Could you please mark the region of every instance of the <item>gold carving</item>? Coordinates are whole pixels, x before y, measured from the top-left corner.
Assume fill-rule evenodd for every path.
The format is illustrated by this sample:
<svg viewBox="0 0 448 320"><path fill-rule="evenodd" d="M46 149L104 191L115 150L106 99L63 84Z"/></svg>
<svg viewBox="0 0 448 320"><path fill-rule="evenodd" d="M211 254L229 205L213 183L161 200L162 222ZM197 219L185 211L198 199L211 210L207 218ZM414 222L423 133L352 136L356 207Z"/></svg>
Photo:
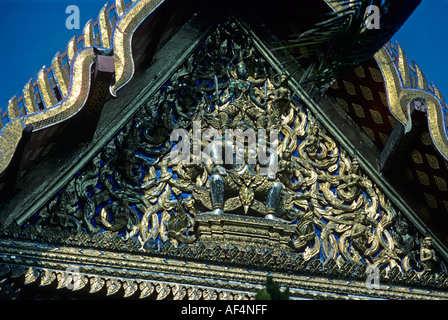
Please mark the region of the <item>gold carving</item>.
<svg viewBox="0 0 448 320"><path fill-rule="evenodd" d="M47 245L48 252L37 249L35 244L21 241L16 239L10 240L3 238L0 250L9 254L19 254L19 251L25 251L28 257L36 257L28 262L40 260L39 266L33 266L25 268L11 266L6 268L6 274L13 268L16 276L24 275L28 285L36 284L45 286L54 285L62 290L70 283L75 291L75 283L79 283L76 288L87 288L88 293L98 293L101 289L106 288L106 295L142 299L148 298L157 299L182 299L193 300L204 299L239 300L254 299L255 292L264 286L267 271L212 262L203 263L179 259L174 257L164 258L139 253L127 254L125 260L120 252L103 250L99 251L89 250L80 255L80 247L61 246L57 247ZM348 281L344 279L332 278L310 274L311 268L303 274L293 271L283 271L270 268L270 273L280 286L290 288L290 297L297 298L340 299L352 295L368 298L376 297L390 299L448 299L446 291L442 290L414 287L419 277L417 273L414 278L409 278L410 286L385 283L373 291L364 284L366 275L362 270L360 274L361 279ZM424 239L417 254L427 275L435 268L436 257L429 239ZM67 272L67 256L72 261L78 261L85 265L96 266L90 270L82 267L76 277ZM405 268L411 268L412 260L407 258ZM350 274L357 269L339 270ZM329 262L325 267L328 273L332 270ZM131 265L134 270L146 270L133 273L129 270ZM441 281L446 283L447 279L440 277ZM1 270L5 275L5 267ZM390 271L389 278L394 274ZM129 273L122 272L127 269ZM382 281L388 281L385 277Z"/></svg>
<svg viewBox="0 0 448 320"><path fill-rule="evenodd" d="M99 14L99 17L98 22L100 31L102 47L105 48L111 48L112 46L111 40L112 30L111 24L109 18L108 6L106 2Z"/></svg>
<svg viewBox="0 0 448 320"><path fill-rule="evenodd" d="M85 25L83 31L83 37L84 47L92 47L96 44L94 42L94 38L93 23L91 18Z"/></svg>
<svg viewBox="0 0 448 320"><path fill-rule="evenodd" d="M57 101L55 97L49 81L47 71L45 65L40 71L38 75L38 85L41 95L45 108L49 108L57 103Z"/></svg>
<svg viewBox="0 0 448 320"><path fill-rule="evenodd" d="M356 95L356 91L355 87L351 82L344 80L343 79L343 83L346 90L350 95Z"/></svg>
<svg viewBox="0 0 448 320"><path fill-rule="evenodd" d="M291 89L285 75L269 71L269 66L249 42L243 44L231 43L238 53L235 59L232 50L226 66L219 60L213 65L222 67L228 79L217 84L207 95L193 96L179 92L176 86L183 76L193 76L184 70L200 72L191 59L171 77L170 81L146 102L132 120L54 197L29 221L21 226L14 225L3 232L0 247L2 265L17 265L16 255L21 257L20 263L32 267L14 271L26 276L27 281L48 285L56 282L61 288L68 283L68 262L82 266L72 290L88 287L90 292L106 291L108 296L120 293L126 297L162 299L253 299L253 293L264 283L267 269L281 285L289 287L294 297L338 298L350 295L387 298L446 298L447 273L431 248L431 242L410 226L406 219L366 174L356 156L343 150ZM278 130L283 136L275 150L278 155L278 170L270 177L260 174L260 162L250 166L248 148L244 149L244 171L220 168L206 156L197 162L175 163L171 157L172 144L165 139L173 129L171 119L174 112L178 116L175 127L184 129L194 139L192 121L200 119L206 128L215 128L223 137L223 128L234 128L244 122L249 128ZM367 288L364 281L366 266L378 267L386 284L375 291ZM93 60L92 51L85 49L77 53L72 70L82 75ZM62 107L74 112L79 98L71 98L71 94L83 95L83 81L73 85ZM207 71L197 76L206 82L201 91L215 78ZM210 40L204 47L211 43L222 54L223 42ZM35 123L49 119L28 117ZM224 182L224 193L220 188L220 181Z"/></svg>
<svg viewBox="0 0 448 320"><path fill-rule="evenodd" d="M325 268L325 272L342 272L356 267L377 266L388 277L404 279L411 277L423 278L426 271L419 270L415 263L419 236L411 232L403 216L363 171L357 157L339 148L337 143L303 106L290 88L285 74L268 72L269 66L249 44L231 44L238 49L238 54L224 61L208 62L223 69L230 77L225 81L216 81L215 75L195 73L210 90L209 99L201 95L195 97L178 91L178 82L182 82L187 70L196 70L194 55L171 77L169 84L144 103L144 107L117 137L109 142L103 151L93 159L89 170L72 179L60 198L52 200L41 223L51 223L69 228L84 229L92 236L102 238L98 243L99 250L129 248L123 259L131 259L131 253L150 253L160 246L167 257L193 257L202 261L214 261L268 267L291 268L290 256L296 257L294 268ZM193 142L198 129L193 129L194 121L201 120L203 130L214 128L222 138L226 128L234 128L244 122L248 128L277 130L283 135L276 148L278 156L278 169L270 178L260 173L261 163L248 163L249 148L244 146L244 161L236 168L212 161L211 154L177 163L170 152L175 147L165 140L170 132L163 123L173 111L178 117L177 128L186 128L185 133ZM179 287L157 283L153 287L139 283L142 295L162 299L170 296L195 298L214 297L214 293L188 287L184 292ZM116 286L130 284L110 279L110 293L116 292ZM176 269L192 272L191 260L187 265L176 265ZM150 163L145 160L144 152L152 154ZM135 285L131 283L127 293L135 292ZM208 47L216 38L210 37L204 47ZM90 195L91 186L96 186L97 194ZM215 277L222 276L222 270L214 270ZM213 79L218 86L208 85ZM137 264L138 254L131 262ZM156 141L159 148L151 148ZM199 83L194 77L190 83ZM79 236L81 242L89 240ZM216 49L225 51L219 44ZM260 149L260 141L254 144ZM74 213L67 216L68 209Z"/></svg>
<svg viewBox="0 0 448 320"><path fill-rule="evenodd" d="M58 52L54 58L52 64L52 69L55 76L55 79L63 99L67 94L69 89L69 79L67 75L67 73L64 69L60 51ZM35 99L31 99L31 101L35 103ZM34 112L37 111L37 106L35 110Z"/></svg>

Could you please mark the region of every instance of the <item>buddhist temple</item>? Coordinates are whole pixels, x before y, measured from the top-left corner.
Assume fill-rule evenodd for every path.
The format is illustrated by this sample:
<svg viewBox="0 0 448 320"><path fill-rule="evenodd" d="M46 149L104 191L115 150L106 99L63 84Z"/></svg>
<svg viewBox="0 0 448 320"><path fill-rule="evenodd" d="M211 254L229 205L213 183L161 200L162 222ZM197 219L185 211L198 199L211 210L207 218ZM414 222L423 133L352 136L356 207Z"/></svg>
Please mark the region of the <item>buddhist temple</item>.
<svg viewBox="0 0 448 320"><path fill-rule="evenodd" d="M0 119L0 297L5 300L63 299L204 300L239 300L276 299L272 293L265 295L267 282L273 281L290 300L308 299L329 300L448 300L448 125L446 115L448 105L442 94L400 45L389 41L421 1L275 1L229 1L117 0L110 2L72 38L24 88L21 95L12 97ZM379 27L365 23L367 9L374 5L382 11Z"/></svg>

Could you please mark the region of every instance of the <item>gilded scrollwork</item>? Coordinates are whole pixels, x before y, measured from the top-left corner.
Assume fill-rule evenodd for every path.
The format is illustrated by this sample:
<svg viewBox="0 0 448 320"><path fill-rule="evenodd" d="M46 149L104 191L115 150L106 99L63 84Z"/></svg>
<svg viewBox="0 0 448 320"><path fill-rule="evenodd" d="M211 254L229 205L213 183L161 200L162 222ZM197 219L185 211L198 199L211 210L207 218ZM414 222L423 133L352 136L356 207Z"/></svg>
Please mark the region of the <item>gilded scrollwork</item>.
<svg viewBox="0 0 448 320"><path fill-rule="evenodd" d="M343 150L289 87L287 73L275 71L256 50L250 37L235 39L231 23L223 24L186 60L175 74L148 100L134 117L66 187L36 215L34 224L37 229L55 228L86 231L91 237L105 233L135 243L139 250L149 250L162 245L178 248L201 245L201 240L195 230L198 218L211 213L224 218L227 214L258 218L284 229L293 228L288 247L284 251L296 253L299 258L290 265L315 264L316 271L377 266L389 277L398 272L403 275L413 271L418 275L447 273L445 265L431 248L430 240L415 230L362 169L359 158ZM255 148L237 146L230 155L235 158L240 151L241 163L217 163L215 149L210 152L193 153L189 161L175 162L171 151L180 148L180 142L170 139L174 129L184 130L185 138L195 142L194 121L201 121L202 129L216 130L219 138L213 148L225 148L225 129L252 129L256 131L278 132L278 143L264 143L267 138L256 137ZM269 156L278 155L276 162L268 157L267 167L275 165L276 170L262 175L263 162L252 161L263 147ZM230 250L223 256L234 257L233 263L238 263L239 251ZM243 259L249 259L251 252L255 263L259 256L248 249ZM176 288L174 294L180 296L191 294ZM242 220L238 222L242 234L247 226ZM152 288L163 296L163 287ZM129 285L129 293L136 288ZM191 143L189 152L196 147Z"/></svg>

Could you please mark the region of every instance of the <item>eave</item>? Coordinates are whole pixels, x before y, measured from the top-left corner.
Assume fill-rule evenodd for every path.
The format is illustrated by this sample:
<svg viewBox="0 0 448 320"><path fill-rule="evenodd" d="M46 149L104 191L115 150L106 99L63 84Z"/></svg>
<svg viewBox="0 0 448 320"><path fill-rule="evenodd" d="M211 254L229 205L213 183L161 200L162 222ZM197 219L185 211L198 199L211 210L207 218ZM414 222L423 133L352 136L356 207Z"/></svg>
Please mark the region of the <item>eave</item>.
<svg viewBox="0 0 448 320"><path fill-rule="evenodd" d="M128 42L117 36L123 45L121 57L132 61L115 60L116 82L110 86L110 94L118 99L108 99L104 105L94 133L84 145L68 146L55 148L53 153L18 183L20 192L7 202L1 213L1 223L8 230L13 230L14 225L21 225L66 183L68 179L76 174L130 118L141 105L142 101L153 93L176 67L169 62L182 60L201 41L201 37L208 31L207 19L198 21L194 19L194 8L184 12L185 7L177 7L170 1L160 2L156 15L153 9L159 4L149 1L142 1L125 11L120 19L124 19L127 12L133 12L133 20L120 26L128 30ZM136 255L121 255L115 252L115 246L123 245L118 238L112 241L103 235L112 250L85 250L84 234L78 234L75 244L47 247L42 250L26 241L4 241L2 250L8 250L5 259L14 264L14 257L25 250L30 257L37 260L43 256L50 258L42 263L42 268L20 269L17 273L22 272L30 283L40 281L41 286L57 282L58 286L63 286L68 273L54 265L67 263L60 260L62 256L52 252L61 250L81 260L86 258L97 269L90 278L80 284L95 292L97 283L103 281L103 288L109 294L117 293L112 286L104 286L107 281L123 288L126 297L131 295L137 285L149 287L157 285L175 296L179 291L179 287L167 286L161 281L160 272L171 272L170 279L181 282L183 277L174 271L183 261L174 259L168 263L153 256L139 266L143 268L155 268L149 277L122 272L129 260L134 263L142 257L134 247ZM406 201L400 197L394 187L380 172L377 161L381 152L366 134L359 134L357 122L336 108L330 94L318 103L314 102L295 81L292 86L332 134L351 155L357 153L363 168L395 204L424 232L425 226ZM320 298L329 298L328 292L336 293L335 297L340 298L347 292L354 295L362 293L361 297L412 298L446 298L446 292L435 292L431 297L426 290L416 290L415 296L408 293L408 287L383 288L373 294L365 287L360 269L360 280L348 285L340 283L324 285L326 291L315 295L307 291L317 289L328 280L318 277L310 281L304 277L290 280L288 274L281 271L275 273L276 277L281 278L284 284L294 284L300 287L296 294ZM257 271L248 284L235 287L236 293L245 293L260 287L265 273ZM281 65L282 55L269 54L273 42L263 47L264 41L270 39L263 38L258 48L267 55L274 65ZM185 274L194 269L195 275L207 274L210 265L198 263L192 269L184 270ZM232 275L244 280L248 271L234 268ZM435 241L435 246L446 259L447 255L443 241ZM212 265L215 275L221 272L220 262ZM254 38L262 34L260 26L254 26ZM107 275L111 260L116 268L113 274ZM138 44L148 41L149 45L136 51ZM205 284L210 280L201 280L196 283ZM110 260L99 258L105 253ZM38 180L43 175L47 177L46 181ZM147 4L144 10L137 4ZM114 55L121 51L113 48ZM131 11L138 7L143 11ZM193 286L184 286L185 291ZM69 237L60 241L71 241ZM157 256L161 252L151 253Z"/></svg>

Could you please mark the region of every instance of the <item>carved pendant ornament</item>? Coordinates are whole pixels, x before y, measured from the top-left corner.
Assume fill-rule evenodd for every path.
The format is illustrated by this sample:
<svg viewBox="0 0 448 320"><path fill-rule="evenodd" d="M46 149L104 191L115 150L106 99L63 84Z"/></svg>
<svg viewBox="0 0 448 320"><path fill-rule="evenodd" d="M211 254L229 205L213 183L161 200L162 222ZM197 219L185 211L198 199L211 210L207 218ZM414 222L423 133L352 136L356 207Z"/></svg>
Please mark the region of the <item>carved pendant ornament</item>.
<svg viewBox="0 0 448 320"><path fill-rule="evenodd" d="M331 263L336 270L347 266L376 266L386 274L412 274L417 278L425 274L446 274L446 268L441 259L436 256L431 246L431 239L420 234L383 194L362 170L356 157L341 149L290 88L286 74L277 72L256 49L250 37L245 37L230 24L223 24L204 41L170 78L142 107L128 124L50 201L22 227L24 233L30 227L42 234L47 230L77 232L85 232L93 238L101 234L111 234L131 242L142 252L168 244L175 248L210 243L219 244L223 249L230 246L274 248L299 255L305 263L318 260L322 264ZM241 133L247 138L237 143Z"/></svg>

